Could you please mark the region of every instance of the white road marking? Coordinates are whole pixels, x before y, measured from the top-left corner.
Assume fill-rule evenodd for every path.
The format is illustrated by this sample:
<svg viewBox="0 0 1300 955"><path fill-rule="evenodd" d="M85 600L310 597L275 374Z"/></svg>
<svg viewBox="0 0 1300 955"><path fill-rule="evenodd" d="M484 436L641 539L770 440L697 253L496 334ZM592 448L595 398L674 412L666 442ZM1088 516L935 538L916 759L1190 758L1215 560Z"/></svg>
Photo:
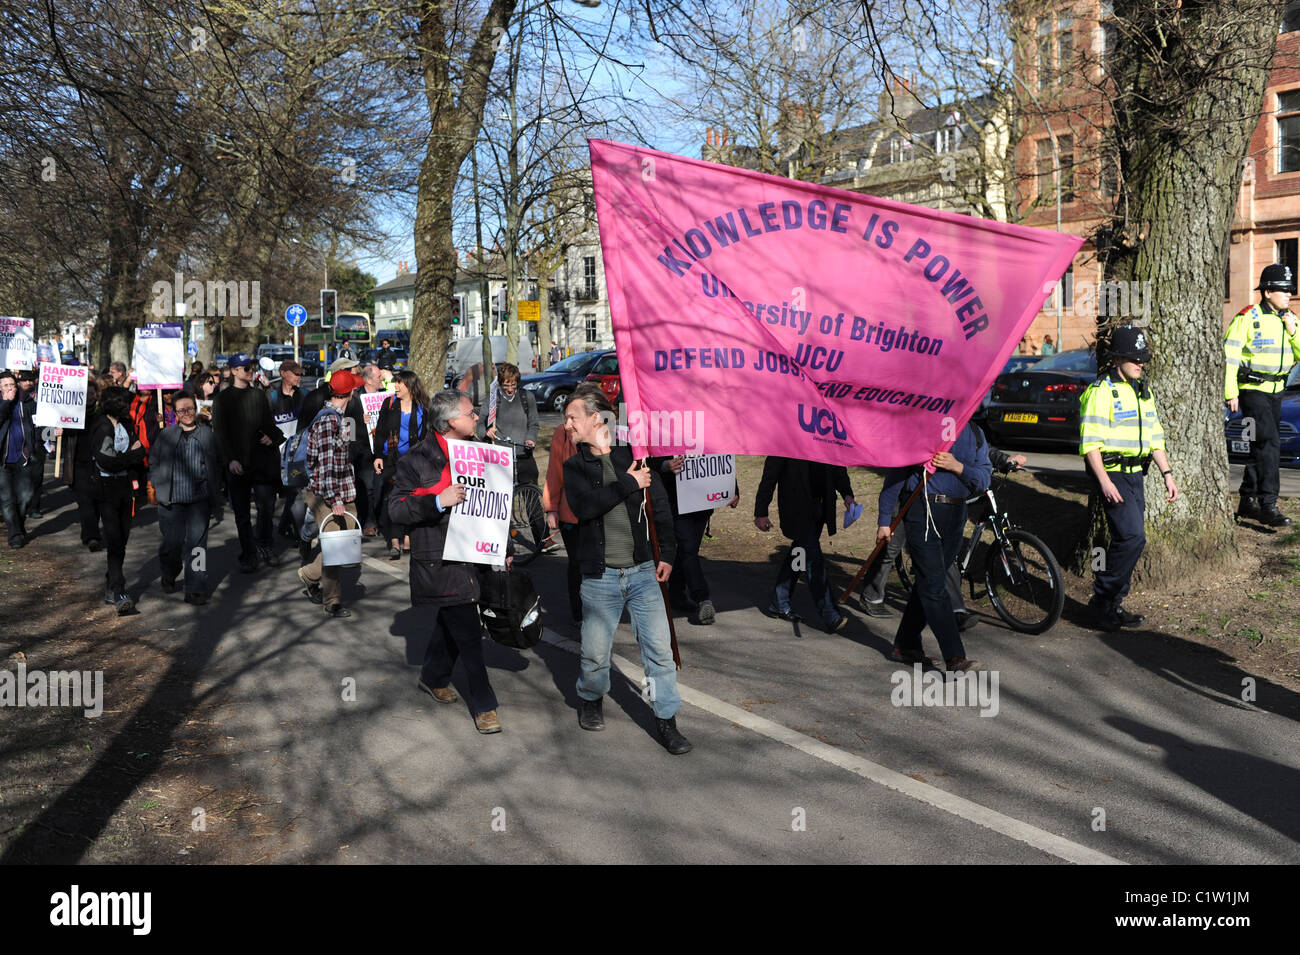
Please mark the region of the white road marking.
<svg viewBox="0 0 1300 955"><path fill-rule="evenodd" d="M679 681L678 690L683 700L710 713L924 803L1014 839L1070 863L1121 865L1128 863L902 774L874 762L821 742L789 728L686 686ZM630 660L614 653L612 663L638 687L644 676L642 669ZM572 653L580 652L580 644L548 629L543 632L544 642Z"/></svg>

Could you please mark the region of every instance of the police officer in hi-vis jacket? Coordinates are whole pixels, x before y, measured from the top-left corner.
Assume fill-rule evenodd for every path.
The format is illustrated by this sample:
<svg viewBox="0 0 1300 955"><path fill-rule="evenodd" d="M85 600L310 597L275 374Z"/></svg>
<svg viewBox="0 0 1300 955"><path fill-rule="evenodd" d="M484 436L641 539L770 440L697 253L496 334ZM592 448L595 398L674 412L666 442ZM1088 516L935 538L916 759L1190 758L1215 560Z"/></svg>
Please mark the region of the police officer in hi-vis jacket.
<svg viewBox="0 0 1300 955"><path fill-rule="evenodd" d="M1157 415L1155 400L1143 376L1143 367L1152 357L1141 329L1123 325L1112 332L1107 368L1081 395L1081 452L1102 496L1110 532L1110 543L1102 569L1095 574L1094 595L1090 602L1099 629L1113 633L1122 626L1139 626L1146 618L1123 609L1122 602L1129 590L1130 578L1145 545L1144 520L1144 476L1153 460L1163 477L1169 503L1180 496L1165 451L1165 435Z"/></svg>
<svg viewBox="0 0 1300 955"><path fill-rule="evenodd" d="M1296 316L1289 309L1291 296L1296 293L1296 278L1290 266L1275 263L1263 268L1257 290L1261 292L1261 301L1238 312L1225 332L1226 373L1224 398L1232 412L1240 411L1254 425L1250 444L1251 454L1241 482L1238 515L1276 528L1293 522L1278 510L1281 400L1287 377L1300 355Z"/></svg>

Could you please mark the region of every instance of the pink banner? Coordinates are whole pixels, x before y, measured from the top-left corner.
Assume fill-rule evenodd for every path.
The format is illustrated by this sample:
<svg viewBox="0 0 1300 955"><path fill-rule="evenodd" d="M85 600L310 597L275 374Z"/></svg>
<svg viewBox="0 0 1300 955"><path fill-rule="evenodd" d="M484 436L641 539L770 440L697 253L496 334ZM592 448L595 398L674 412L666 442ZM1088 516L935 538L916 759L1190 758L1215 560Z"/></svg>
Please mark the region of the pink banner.
<svg viewBox="0 0 1300 955"><path fill-rule="evenodd" d="M631 442L639 455L685 452L779 455L846 465L897 466L916 464L951 446L1083 241L1073 236L958 215L606 141L591 140L590 149L602 249Z"/></svg>

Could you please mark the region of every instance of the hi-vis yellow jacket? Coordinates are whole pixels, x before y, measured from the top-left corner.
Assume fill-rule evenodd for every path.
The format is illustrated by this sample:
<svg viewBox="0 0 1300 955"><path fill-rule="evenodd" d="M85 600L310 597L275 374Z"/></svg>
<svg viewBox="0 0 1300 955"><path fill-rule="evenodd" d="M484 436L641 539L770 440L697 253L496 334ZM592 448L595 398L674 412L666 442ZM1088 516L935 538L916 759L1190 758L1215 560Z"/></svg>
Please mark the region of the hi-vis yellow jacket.
<svg viewBox="0 0 1300 955"><path fill-rule="evenodd" d="M1256 390L1271 395L1285 388L1285 377L1300 358L1300 338L1287 334L1282 316L1266 311L1257 304L1240 311L1228 326L1225 336L1226 372L1225 379L1225 401L1237 398L1241 390ZM1278 380L1261 382L1238 382L1238 369L1246 365L1260 374L1284 376Z"/></svg>
<svg viewBox="0 0 1300 955"><path fill-rule="evenodd" d="M1146 398L1141 398L1135 385L1123 379L1116 369L1089 385L1081 397L1081 432L1080 455L1086 455L1089 451L1117 452L1125 458L1135 459L1130 462L1117 461L1104 465L1107 471L1120 471L1125 464L1132 466L1155 450L1165 450L1165 435L1157 416L1155 400L1148 389Z"/></svg>

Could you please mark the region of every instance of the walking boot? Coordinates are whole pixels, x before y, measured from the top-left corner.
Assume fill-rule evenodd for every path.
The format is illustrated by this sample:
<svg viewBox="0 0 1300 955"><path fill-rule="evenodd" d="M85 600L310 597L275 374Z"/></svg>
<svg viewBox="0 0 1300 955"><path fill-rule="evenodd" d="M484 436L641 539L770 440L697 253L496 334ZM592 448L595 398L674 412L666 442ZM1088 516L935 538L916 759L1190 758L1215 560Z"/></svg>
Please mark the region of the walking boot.
<svg viewBox="0 0 1300 955"><path fill-rule="evenodd" d="M1271 503L1266 505L1261 505L1258 520L1267 526L1272 527L1277 527L1288 526L1292 524L1292 520L1288 517L1280 512L1275 503Z"/></svg>
<svg viewBox="0 0 1300 955"><path fill-rule="evenodd" d="M690 752L693 748L692 744L678 731L674 717L666 719L655 718L656 734L659 741L671 755L680 755Z"/></svg>
<svg viewBox="0 0 1300 955"><path fill-rule="evenodd" d="M585 730L594 731L605 730L602 708L603 698L592 701L579 698L578 718L580 727Z"/></svg>
<svg viewBox="0 0 1300 955"><path fill-rule="evenodd" d="M1240 499L1239 507L1236 512L1237 518L1259 521L1261 517L1260 507L1257 498L1243 495Z"/></svg>

